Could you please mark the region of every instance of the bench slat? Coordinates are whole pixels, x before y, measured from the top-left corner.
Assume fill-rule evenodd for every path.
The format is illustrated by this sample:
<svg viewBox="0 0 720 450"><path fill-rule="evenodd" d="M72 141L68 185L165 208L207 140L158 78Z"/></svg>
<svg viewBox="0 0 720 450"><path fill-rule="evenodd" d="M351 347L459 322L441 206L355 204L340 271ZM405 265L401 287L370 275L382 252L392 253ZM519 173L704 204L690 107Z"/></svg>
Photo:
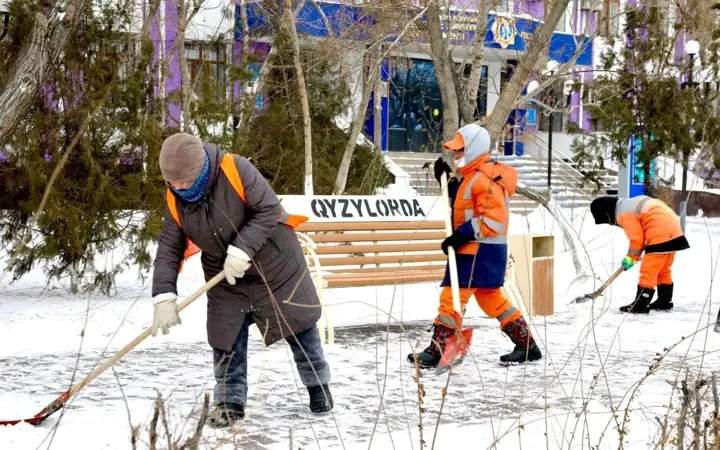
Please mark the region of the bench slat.
<svg viewBox="0 0 720 450"><path fill-rule="evenodd" d="M392 232L382 233L317 233L309 234L313 241L317 243L348 242L392 241L437 240L443 240L446 236L445 231L416 231L414 232L400 232L394 233Z"/></svg>
<svg viewBox="0 0 720 450"><path fill-rule="evenodd" d="M350 257L328 257L320 258L320 263L323 267L328 266L339 266L346 265L355 266L369 264L398 264L406 262L419 262L446 261L447 257L441 252L429 254L395 255L368 256Z"/></svg>
<svg viewBox="0 0 720 450"><path fill-rule="evenodd" d="M332 276L327 279L329 288L354 287L358 287L372 285L391 285L408 283L427 282L436 282L442 279L443 273L438 272L434 273L393 274L390 276L374 276L370 277L362 276Z"/></svg>
<svg viewBox="0 0 720 450"><path fill-rule="evenodd" d="M297 230L302 232L325 231L359 231L382 230L426 230L430 229L435 230L444 230L444 222L435 220L428 220L424 221L408 221L386 222L306 222L300 225Z"/></svg>
<svg viewBox="0 0 720 450"><path fill-rule="evenodd" d="M339 268L335 267L329 268L324 268L326 275L330 277L342 274L378 274L391 273L395 274L412 273L424 273L431 272L433 273L437 271L444 272L445 264L425 264L423 265L399 265L379 267L349 268Z"/></svg>
<svg viewBox="0 0 720 450"><path fill-rule="evenodd" d="M328 254L345 254L368 253L407 253L429 251L435 251L440 252L439 247L439 243L435 242L419 243L410 242L403 244L382 244L348 245L330 245L320 246L315 250L317 254L323 255Z"/></svg>

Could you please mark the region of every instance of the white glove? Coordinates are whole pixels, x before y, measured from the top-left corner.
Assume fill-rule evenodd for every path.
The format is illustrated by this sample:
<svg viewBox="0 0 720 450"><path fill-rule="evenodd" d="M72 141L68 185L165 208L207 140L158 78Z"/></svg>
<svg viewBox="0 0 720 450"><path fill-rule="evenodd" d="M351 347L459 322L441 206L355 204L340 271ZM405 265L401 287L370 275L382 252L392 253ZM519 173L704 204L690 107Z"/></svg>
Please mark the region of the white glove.
<svg viewBox="0 0 720 450"><path fill-rule="evenodd" d="M223 268L227 282L231 285L235 285L236 282L236 278L242 278L247 270L250 268L251 262L250 257L242 250L234 246L230 245L227 250L227 254Z"/></svg>
<svg viewBox="0 0 720 450"><path fill-rule="evenodd" d="M173 293L164 293L153 296L154 308L153 323L151 329L152 336L157 336L158 329L162 330L162 334L168 334L169 328L173 326L181 323L178 313L178 308L176 302L177 296Z"/></svg>

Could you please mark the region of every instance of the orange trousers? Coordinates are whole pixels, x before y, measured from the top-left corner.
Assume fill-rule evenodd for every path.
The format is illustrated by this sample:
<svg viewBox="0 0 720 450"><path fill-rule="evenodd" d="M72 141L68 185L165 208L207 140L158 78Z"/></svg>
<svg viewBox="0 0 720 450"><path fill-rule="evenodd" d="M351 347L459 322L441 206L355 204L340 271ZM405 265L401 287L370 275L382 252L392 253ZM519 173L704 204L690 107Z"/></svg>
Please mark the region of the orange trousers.
<svg viewBox="0 0 720 450"><path fill-rule="evenodd" d="M658 284L673 284L672 278L671 269L676 253L672 252L670 253L652 253L644 255L641 262L640 271L639 286L646 288L655 289Z"/></svg>
<svg viewBox="0 0 720 450"><path fill-rule="evenodd" d="M463 311L471 295L473 294L481 309L489 316L496 318L500 323L500 327L502 328L521 317L521 312L516 308L512 304L502 293L500 288L494 288L490 289L482 288L460 288L459 291ZM455 329L460 318L460 313L454 310L451 287L444 287L441 292L440 297L440 304L435 322L450 328Z"/></svg>

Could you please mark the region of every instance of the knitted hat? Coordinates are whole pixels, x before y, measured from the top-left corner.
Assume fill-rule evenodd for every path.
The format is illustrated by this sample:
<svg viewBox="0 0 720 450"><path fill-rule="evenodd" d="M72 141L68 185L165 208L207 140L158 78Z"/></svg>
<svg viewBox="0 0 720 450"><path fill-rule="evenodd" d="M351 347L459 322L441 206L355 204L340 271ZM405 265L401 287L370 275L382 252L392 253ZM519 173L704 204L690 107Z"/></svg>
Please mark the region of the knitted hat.
<svg viewBox="0 0 720 450"><path fill-rule="evenodd" d="M177 182L192 182L198 177L205 161L205 152L202 141L196 137L186 133L177 133L170 136L163 142L159 158L160 169L163 176L166 181Z"/></svg>
<svg viewBox="0 0 720 450"><path fill-rule="evenodd" d="M590 209L596 224L615 224L616 220L616 206L618 198L614 196L603 196L595 199L591 202Z"/></svg>

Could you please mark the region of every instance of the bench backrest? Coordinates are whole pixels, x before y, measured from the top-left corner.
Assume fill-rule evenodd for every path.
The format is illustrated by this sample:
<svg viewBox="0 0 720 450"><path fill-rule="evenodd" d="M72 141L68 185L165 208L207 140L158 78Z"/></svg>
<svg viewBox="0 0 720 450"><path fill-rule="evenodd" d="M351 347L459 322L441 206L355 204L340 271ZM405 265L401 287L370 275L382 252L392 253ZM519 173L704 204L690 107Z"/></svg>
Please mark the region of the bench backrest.
<svg viewBox="0 0 720 450"><path fill-rule="evenodd" d="M447 258L440 249L440 243L445 236L444 222L437 220L420 221L352 222L308 222L298 226L297 231L304 233L314 241L317 246L316 250L328 287L344 287L441 281Z"/></svg>

